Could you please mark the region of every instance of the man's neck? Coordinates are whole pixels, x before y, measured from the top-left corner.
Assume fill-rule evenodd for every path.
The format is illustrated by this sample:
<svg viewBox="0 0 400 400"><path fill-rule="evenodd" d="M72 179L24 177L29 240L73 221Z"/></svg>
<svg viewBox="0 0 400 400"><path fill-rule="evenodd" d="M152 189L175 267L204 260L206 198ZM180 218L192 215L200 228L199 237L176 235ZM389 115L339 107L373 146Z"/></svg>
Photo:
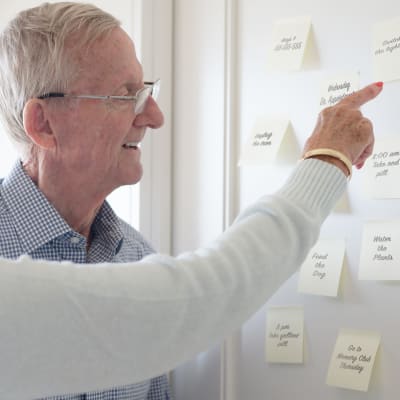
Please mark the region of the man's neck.
<svg viewBox="0 0 400 400"><path fill-rule="evenodd" d="M96 188L86 182L78 182L69 178L65 173L59 174L53 169L51 174L45 173L44 169L34 168L32 164L28 163L23 165L26 172L44 195L62 217L73 230L86 237L89 244L91 227L98 212L106 197L96 192Z"/></svg>

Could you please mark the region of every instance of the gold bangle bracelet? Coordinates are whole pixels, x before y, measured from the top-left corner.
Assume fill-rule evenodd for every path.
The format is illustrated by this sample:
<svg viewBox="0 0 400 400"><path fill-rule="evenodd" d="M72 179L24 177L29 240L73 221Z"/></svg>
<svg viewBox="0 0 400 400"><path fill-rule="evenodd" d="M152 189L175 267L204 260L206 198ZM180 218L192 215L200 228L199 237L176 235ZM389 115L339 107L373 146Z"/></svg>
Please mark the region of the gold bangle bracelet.
<svg viewBox="0 0 400 400"><path fill-rule="evenodd" d="M339 160L343 162L343 163L346 167L349 173L348 177L349 181L351 179L352 171L352 164L348 157L347 157L342 153L336 150L331 149L327 148L321 148L312 150L306 152L302 158L304 160L311 157L315 156L322 155L330 156Z"/></svg>

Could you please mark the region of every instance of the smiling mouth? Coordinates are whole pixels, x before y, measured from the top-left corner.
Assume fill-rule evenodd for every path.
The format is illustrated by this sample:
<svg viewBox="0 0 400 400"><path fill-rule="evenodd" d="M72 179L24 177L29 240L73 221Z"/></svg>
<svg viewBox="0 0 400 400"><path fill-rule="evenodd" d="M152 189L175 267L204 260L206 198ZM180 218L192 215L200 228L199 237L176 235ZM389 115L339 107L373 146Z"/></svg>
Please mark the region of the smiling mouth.
<svg viewBox="0 0 400 400"><path fill-rule="evenodd" d="M123 144L123 146L122 147L126 149L138 149L140 144L139 142L130 142Z"/></svg>

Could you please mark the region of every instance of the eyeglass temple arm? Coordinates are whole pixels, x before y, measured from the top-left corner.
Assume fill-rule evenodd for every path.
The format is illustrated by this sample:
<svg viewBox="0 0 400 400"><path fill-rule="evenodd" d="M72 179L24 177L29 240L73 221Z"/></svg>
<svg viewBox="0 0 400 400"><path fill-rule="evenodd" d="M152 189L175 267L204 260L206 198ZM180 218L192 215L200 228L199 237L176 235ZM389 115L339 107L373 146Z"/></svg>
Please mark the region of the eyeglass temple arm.
<svg viewBox="0 0 400 400"><path fill-rule="evenodd" d="M37 99L55 98L56 96L57 98L61 97L65 97L65 94L60 92L50 92L52 93L47 93L37 97L39 98Z"/></svg>

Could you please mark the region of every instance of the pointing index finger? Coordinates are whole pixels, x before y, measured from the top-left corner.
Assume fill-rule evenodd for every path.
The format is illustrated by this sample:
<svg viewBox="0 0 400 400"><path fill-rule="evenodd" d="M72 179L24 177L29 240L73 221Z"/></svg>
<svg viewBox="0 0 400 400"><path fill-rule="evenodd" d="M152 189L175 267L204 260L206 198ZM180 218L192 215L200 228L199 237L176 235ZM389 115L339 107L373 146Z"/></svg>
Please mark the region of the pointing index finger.
<svg viewBox="0 0 400 400"><path fill-rule="evenodd" d="M358 108L367 102L375 98L382 90L383 86L383 82L376 82L365 87L361 89L342 99L338 104L348 106L352 108Z"/></svg>

